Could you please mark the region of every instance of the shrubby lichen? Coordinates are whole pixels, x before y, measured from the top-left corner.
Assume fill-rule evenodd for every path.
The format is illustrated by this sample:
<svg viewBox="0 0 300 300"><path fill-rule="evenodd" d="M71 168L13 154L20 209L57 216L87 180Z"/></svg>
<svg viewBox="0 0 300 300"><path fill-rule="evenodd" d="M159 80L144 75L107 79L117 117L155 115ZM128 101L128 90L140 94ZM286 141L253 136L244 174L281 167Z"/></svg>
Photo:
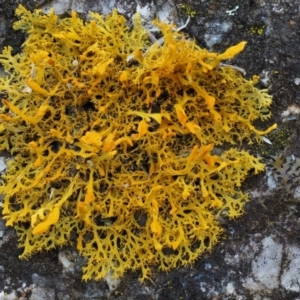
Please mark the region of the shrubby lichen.
<svg viewBox="0 0 300 300"><path fill-rule="evenodd" d="M81 254L88 259L83 271L83 279L101 279L109 273L118 278L128 269L142 269L142 280L149 276L149 266L153 264L164 270L193 262L203 251L210 250L219 239L222 231L217 217L221 214L234 218L242 215L244 205L248 198L239 188L250 170L259 173L265 166L248 152L232 148L219 155L213 154L214 145L221 145L225 142L236 144L247 138L248 142L261 141L261 135L270 132L275 126L260 131L252 125L256 119L267 120L270 116L271 97L266 90L255 89L256 77L249 81L233 68L220 66L221 61L235 56L245 47L244 41L221 54L210 53L177 31L174 25L156 22L165 42L151 44L137 14L132 30L126 24L126 20L115 11L106 18L92 12L90 22L84 22L73 12L71 17L60 20L52 11L47 16L38 10L30 12L20 5L16 12L21 19L13 27L28 34L20 54L12 55L12 47L5 48L0 57L0 61L5 69L5 76L0 79L2 102L0 118L0 149L9 151L12 156L6 173L3 177L0 192L5 195L2 212L7 225L16 227L20 246L24 248L21 258L25 258L38 251L46 250L70 242L72 236Z"/></svg>

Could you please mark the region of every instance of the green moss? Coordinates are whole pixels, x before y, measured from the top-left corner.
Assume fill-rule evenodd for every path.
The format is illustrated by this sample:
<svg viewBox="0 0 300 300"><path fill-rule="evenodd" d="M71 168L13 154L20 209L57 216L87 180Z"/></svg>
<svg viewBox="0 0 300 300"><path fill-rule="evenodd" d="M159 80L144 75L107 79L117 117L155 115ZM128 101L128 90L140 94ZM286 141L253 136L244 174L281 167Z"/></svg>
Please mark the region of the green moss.
<svg viewBox="0 0 300 300"><path fill-rule="evenodd" d="M197 12L191 5L187 4L178 4L177 7L179 15L186 17L195 17L197 13Z"/></svg>
<svg viewBox="0 0 300 300"><path fill-rule="evenodd" d="M252 35L260 35L260 36L264 34L266 27L266 25L264 24L259 24L257 25L253 25L250 27L250 31Z"/></svg>
<svg viewBox="0 0 300 300"><path fill-rule="evenodd" d="M292 124L290 123L283 123L282 125L268 135L268 139L272 142L272 145L266 144L266 143L253 147L255 148L257 152L266 157L269 157L278 153L281 153L285 148L291 144Z"/></svg>

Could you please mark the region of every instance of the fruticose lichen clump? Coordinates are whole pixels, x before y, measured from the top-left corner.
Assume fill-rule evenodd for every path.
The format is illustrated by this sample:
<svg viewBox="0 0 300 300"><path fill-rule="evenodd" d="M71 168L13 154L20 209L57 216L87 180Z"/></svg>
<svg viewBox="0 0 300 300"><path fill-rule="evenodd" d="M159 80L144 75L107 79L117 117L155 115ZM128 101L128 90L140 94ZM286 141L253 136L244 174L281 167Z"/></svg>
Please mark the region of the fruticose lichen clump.
<svg viewBox="0 0 300 300"><path fill-rule="evenodd" d="M20 5L16 12L20 19L13 27L28 33L22 53L13 55L10 47L5 48L0 58L5 74L0 80L2 103L0 118L0 149L9 151L12 157L2 181L0 191L4 196L2 213L8 227L14 226L19 237L19 245L24 248L21 258L71 242L76 242L78 251L88 260L83 272L83 279L101 279L109 273L118 278L127 270L142 269L142 279L149 277L151 265L157 265L163 270L191 263L219 240L222 232L218 219L221 214L233 218L241 216L248 196L241 191L240 187L248 172L253 169L255 174L265 169L263 164L247 152L232 148L220 155L214 154L214 146L227 142L235 145L245 139L249 142L261 141L261 135L270 132L275 125L261 132L252 125L255 119L267 120L270 116L271 97L266 90L255 89L256 77L249 81L233 68L220 66L221 61L232 58L245 48L244 41L221 54L210 53L176 30L175 26L164 23L154 22L162 34L164 42L151 44L139 16L135 16L133 28L127 27L125 19L115 11L106 17L91 12L89 22L84 22L73 11L70 18L61 19L52 11L46 16L39 10L30 12Z"/></svg>

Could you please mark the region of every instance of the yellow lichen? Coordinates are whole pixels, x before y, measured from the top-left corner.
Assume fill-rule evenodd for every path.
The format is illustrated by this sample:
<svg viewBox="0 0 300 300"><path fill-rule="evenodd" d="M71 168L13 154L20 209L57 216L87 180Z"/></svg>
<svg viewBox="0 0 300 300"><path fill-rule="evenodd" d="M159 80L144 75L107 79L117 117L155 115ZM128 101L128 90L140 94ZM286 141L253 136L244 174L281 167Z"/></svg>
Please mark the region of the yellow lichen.
<svg viewBox="0 0 300 300"><path fill-rule="evenodd" d="M1 92L3 105L0 109L0 150L9 150L13 157L3 178L0 191L4 196L2 213L7 225L15 227L24 251L20 258L25 258L38 251L45 250L70 242L75 242L80 253L88 259L83 271L83 279L100 279L109 274L119 278L126 270L142 269L143 279L149 277L150 265L157 265L163 270L191 263L218 241L222 232L218 219L221 214L233 218L241 216L248 197L238 189L251 168L256 174L264 169L264 164L247 152L232 148L220 155L214 154L214 146L228 142L234 145L246 139L250 142L261 141L261 136L274 128L259 130L252 125L256 119L267 120L270 116L271 97L265 91L253 87L258 80L248 81L233 68L220 66L220 61L233 57L245 47L244 42L230 48L222 54L210 53L179 33L173 25L155 22L165 42L150 44L147 32L142 26L139 16L135 16L133 30L126 25L126 20L115 11L106 17L92 12L90 22L84 22L73 12L71 17L60 20L52 10L47 16L38 10L30 12L20 5L16 12L21 19L13 27L28 32L22 54L12 55L10 47L5 48L0 56L0 61L5 70L5 76L0 79Z"/></svg>

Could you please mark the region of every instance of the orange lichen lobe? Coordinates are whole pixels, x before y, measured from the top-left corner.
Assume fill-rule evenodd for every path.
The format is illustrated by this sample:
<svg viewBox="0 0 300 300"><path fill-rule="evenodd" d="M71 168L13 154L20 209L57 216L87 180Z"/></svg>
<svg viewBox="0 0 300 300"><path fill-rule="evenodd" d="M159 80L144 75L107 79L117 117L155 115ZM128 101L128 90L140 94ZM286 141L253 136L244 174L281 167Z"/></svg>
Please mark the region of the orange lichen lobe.
<svg viewBox="0 0 300 300"><path fill-rule="evenodd" d="M24 249L22 259L40 250L47 250L70 242L70 236L77 236L77 249L88 261L83 270L83 279L100 279L109 274L119 278L127 270L142 270L143 280L149 277L151 264L157 265L165 271L181 264L193 263L203 252L212 249L219 239L223 229L217 220L220 215L236 218L243 214L243 208L249 197L238 189L251 169L256 173L264 169L264 164L247 152L233 148L218 154L214 151L215 145L260 141L262 136L274 129L276 124L264 130L255 128L253 122L258 119L265 120L270 117L271 96L266 91L255 88L256 77L249 81L232 68L219 66L222 60L232 58L243 50L245 42L229 48L222 54L212 53L200 48L172 25L155 21L165 42L150 44L147 31L142 25L140 17L136 14L132 30L126 24L126 20L115 11L106 17L91 12L91 20L83 22L74 11L70 17L59 20L52 10L47 16L39 10L30 12L20 5L16 12L21 19L14 24L14 28L24 30L28 35L22 49L22 55L13 55L10 47L5 48L0 56L0 62L5 70L5 76L0 78L1 91L5 97L0 108L0 150L9 150L13 157L2 180L0 191L4 196L2 213L7 225L17 228L20 244Z"/></svg>

